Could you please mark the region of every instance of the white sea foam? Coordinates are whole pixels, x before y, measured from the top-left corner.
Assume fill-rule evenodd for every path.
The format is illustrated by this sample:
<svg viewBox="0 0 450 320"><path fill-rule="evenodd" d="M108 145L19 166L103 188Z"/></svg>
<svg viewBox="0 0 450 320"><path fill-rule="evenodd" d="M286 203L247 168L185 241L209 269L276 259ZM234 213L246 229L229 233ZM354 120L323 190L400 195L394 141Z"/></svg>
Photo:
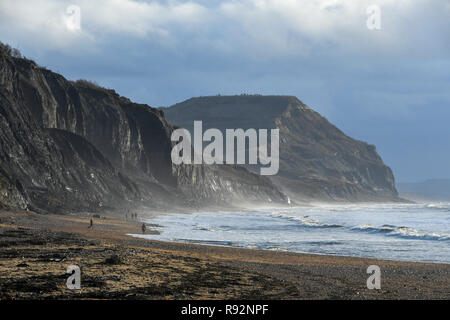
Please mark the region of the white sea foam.
<svg viewBox="0 0 450 320"><path fill-rule="evenodd" d="M437 203L435 204L421 204L333 205L321 205L310 207L282 208L266 210L262 209L239 212L201 212L193 214L175 214L159 216L147 222L161 225L160 235L137 235L135 236L160 240L223 246L232 246L245 248L353 256L374 257L399 260L424 261L450 263L450 204Z"/></svg>
<svg viewBox="0 0 450 320"><path fill-rule="evenodd" d="M429 233L422 231L409 227L403 226L397 227L389 225L384 225L380 227L374 227L376 226L365 224L367 225L363 225L357 226L352 228L352 230L387 233L392 236L397 236L407 238L415 239L432 240L436 240L443 241L450 240L450 234Z"/></svg>
<svg viewBox="0 0 450 320"><path fill-rule="evenodd" d="M343 227L343 225L337 224L328 224L316 219L312 218L308 216L298 216L287 213L281 212L273 212L272 215L274 217L284 218L294 220L300 223L305 226L309 227L330 228L338 228Z"/></svg>

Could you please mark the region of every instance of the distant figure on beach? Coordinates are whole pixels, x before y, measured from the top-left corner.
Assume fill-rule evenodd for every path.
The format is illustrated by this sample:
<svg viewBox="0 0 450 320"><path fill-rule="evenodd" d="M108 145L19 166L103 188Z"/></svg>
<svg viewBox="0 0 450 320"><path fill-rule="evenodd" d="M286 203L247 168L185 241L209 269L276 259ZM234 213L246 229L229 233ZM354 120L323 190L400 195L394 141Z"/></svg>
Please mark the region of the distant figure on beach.
<svg viewBox="0 0 450 320"><path fill-rule="evenodd" d="M146 230L146 226L144 222L142 225L142 233L145 234Z"/></svg>
<svg viewBox="0 0 450 320"><path fill-rule="evenodd" d="M93 220L91 217L90 222L90 224L88 228L92 228L93 226Z"/></svg>

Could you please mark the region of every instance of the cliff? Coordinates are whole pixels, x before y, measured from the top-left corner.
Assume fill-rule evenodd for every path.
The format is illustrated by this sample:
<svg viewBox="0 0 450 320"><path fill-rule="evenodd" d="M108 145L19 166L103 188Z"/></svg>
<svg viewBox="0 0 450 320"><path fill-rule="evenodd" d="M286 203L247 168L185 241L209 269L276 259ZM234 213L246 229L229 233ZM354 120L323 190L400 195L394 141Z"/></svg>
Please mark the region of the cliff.
<svg viewBox="0 0 450 320"><path fill-rule="evenodd" d="M383 163L374 146L348 137L319 114L294 97L288 96L274 96L242 95L240 96L221 96L193 98L168 108L162 108L168 120L174 124L192 130L193 120L202 120L204 131L208 128L217 128L221 130L228 128L242 128L269 129L278 128L280 132L280 169L278 175L271 177L272 181L292 198L300 200L337 201L399 201L392 170Z"/></svg>
<svg viewBox="0 0 450 320"><path fill-rule="evenodd" d="M173 128L166 120L162 111L146 105L134 103L112 91L86 81L69 82L62 76L39 66L32 61L14 55L2 45L0 51L0 206L10 208L26 208L44 211L98 210L107 207L120 208L134 206L166 207L191 205L196 206L215 204L238 204L244 200L261 204L271 202L285 203L285 196L268 180L234 167L225 168L182 166L173 166L170 157L172 145L170 138Z"/></svg>

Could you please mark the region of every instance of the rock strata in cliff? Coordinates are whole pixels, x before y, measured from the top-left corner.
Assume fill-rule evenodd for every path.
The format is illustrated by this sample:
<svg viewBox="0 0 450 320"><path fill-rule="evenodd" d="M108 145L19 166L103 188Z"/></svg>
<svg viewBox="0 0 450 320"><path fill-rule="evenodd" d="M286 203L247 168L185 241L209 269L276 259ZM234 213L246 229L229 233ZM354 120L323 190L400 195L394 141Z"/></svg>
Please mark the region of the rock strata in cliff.
<svg viewBox="0 0 450 320"><path fill-rule="evenodd" d="M176 125L192 130L194 120L202 120L204 129L217 128L223 131L228 128L257 129L269 129L278 128L280 132L280 169L278 174L270 179L292 198L300 200L339 201L398 201L392 170L384 164L374 146L351 138L330 123L326 119L294 97L282 96L240 95L242 96L221 96L193 98L168 108L161 108L169 121ZM248 169L255 170L255 166Z"/></svg>
<svg viewBox="0 0 450 320"><path fill-rule="evenodd" d="M170 137L173 128L166 120L162 111L142 104L138 104L118 95L115 91L102 88L88 81L68 81L62 76L40 67L31 61L12 54L2 44L0 53L0 206L26 208L47 211L82 210L95 210L107 207L125 207L142 205L156 207L215 204L225 205L236 204L243 200L260 204L274 202L286 202L285 196L270 182L240 168L229 167L225 168L173 166L170 155L172 144Z"/></svg>

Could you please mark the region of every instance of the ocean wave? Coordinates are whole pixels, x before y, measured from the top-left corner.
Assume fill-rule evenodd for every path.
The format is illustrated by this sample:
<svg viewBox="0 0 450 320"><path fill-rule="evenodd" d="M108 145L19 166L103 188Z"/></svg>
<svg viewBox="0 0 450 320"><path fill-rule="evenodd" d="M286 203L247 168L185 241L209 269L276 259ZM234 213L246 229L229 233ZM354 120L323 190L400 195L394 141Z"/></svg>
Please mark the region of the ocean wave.
<svg viewBox="0 0 450 320"><path fill-rule="evenodd" d="M279 212L276 212L272 213L273 218L274 217L288 219L296 222L301 224L301 225L305 227L320 228L341 228L345 226L338 224L328 224L316 219L311 218L308 216L295 216L291 214L284 214Z"/></svg>
<svg viewBox="0 0 450 320"><path fill-rule="evenodd" d="M391 225L382 225L381 227L377 227L369 224L365 224L350 228L353 230L360 231L364 231L374 233L384 233L389 236L395 236L410 239L427 240L450 241L450 234L445 234L429 233L415 229L410 227L402 226L399 227Z"/></svg>
<svg viewBox="0 0 450 320"><path fill-rule="evenodd" d="M436 209L441 211L445 211L449 212L450 210L450 204L448 203L430 203L425 205L425 207L429 209Z"/></svg>
<svg viewBox="0 0 450 320"><path fill-rule="evenodd" d="M269 246L265 247L266 250L277 251L289 252L288 251L287 249L277 245L271 245L273 246Z"/></svg>
<svg viewBox="0 0 450 320"><path fill-rule="evenodd" d="M343 241L308 241L303 243L314 246L329 246L340 245L344 243Z"/></svg>
<svg viewBox="0 0 450 320"><path fill-rule="evenodd" d="M224 226L226 225L220 226L208 226L196 224L196 225L193 226L193 230L202 231L212 232L225 231L230 231L232 228L229 226Z"/></svg>
<svg viewBox="0 0 450 320"><path fill-rule="evenodd" d="M354 227L350 228L353 230L367 231L380 232L390 232L394 231L396 227L391 225L382 225L381 227L377 227L369 224L364 224Z"/></svg>
<svg viewBox="0 0 450 320"><path fill-rule="evenodd" d="M371 230L376 231L379 229L377 227L369 224L363 224L365 225L360 225L352 228L350 229L357 230L362 230L362 231L366 230L373 231Z"/></svg>
<svg viewBox="0 0 450 320"><path fill-rule="evenodd" d="M231 241L219 240L213 240L193 239L173 238L175 239L170 239L170 241L186 243L191 244L201 244L206 245L225 246L236 246L234 247L240 246L240 244L236 242Z"/></svg>
<svg viewBox="0 0 450 320"><path fill-rule="evenodd" d="M422 232L413 228L407 227L400 227L391 233L404 237L411 238L418 238L426 240L441 240L439 241L446 240L450 240L450 235L448 234L444 235L435 233L430 233Z"/></svg>

